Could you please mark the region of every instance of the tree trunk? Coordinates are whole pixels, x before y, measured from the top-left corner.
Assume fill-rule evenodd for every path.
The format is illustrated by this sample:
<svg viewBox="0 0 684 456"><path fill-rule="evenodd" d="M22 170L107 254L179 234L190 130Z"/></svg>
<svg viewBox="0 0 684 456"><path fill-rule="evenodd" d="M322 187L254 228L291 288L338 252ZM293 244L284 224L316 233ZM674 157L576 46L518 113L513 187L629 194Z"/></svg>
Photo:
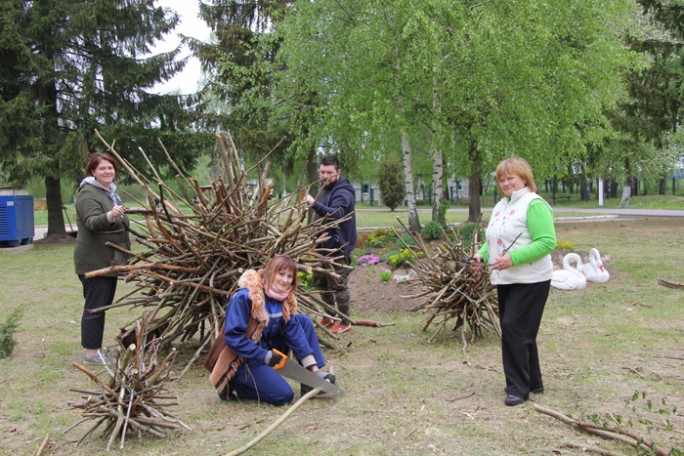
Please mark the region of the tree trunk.
<svg viewBox="0 0 684 456"><path fill-rule="evenodd" d="M477 152L477 147L475 141L472 139L468 146L468 155L471 161L471 173L469 179L469 204L468 223L478 223L481 218L481 202L480 197L482 185L482 167L481 158Z"/></svg>
<svg viewBox="0 0 684 456"><path fill-rule="evenodd" d="M667 182L666 178L660 178L658 182L658 194L661 195L665 195L666 191Z"/></svg>
<svg viewBox="0 0 684 456"><path fill-rule="evenodd" d="M402 142L403 158L406 192L406 197L408 208L408 227L411 232L418 233L421 231L421 227L418 215L413 184L413 179L411 163L411 150L409 140L406 133L402 131Z"/></svg>
<svg viewBox="0 0 684 456"><path fill-rule="evenodd" d="M444 160L441 147L432 147L433 159L432 182L432 193L433 197L432 204L432 220L437 222L446 227L445 214L441 214L441 205L443 197ZM433 115L435 120L441 111L441 105L438 90L438 83L433 77ZM437 126L437 120L433 121L432 143L435 144L439 143L435 139L435 132L438 131Z"/></svg>
<svg viewBox="0 0 684 456"><path fill-rule="evenodd" d="M433 194L432 209L432 220L444 225L446 224L445 217L442 215L440 210L443 197L443 174L444 170L443 159L443 155L441 151L433 151L432 194Z"/></svg>
<svg viewBox="0 0 684 456"><path fill-rule="evenodd" d="M309 194L315 198L319 189L319 185L314 184L319 180L318 173L318 168L319 166L316 159L316 152L313 147L308 153L308 157L306 163L306 169L307 181L313 184L309 186ZM307 222L310 223L313 221L314 213L313 209L309 208L307 216Z"/></svg>
<svg viewBox="0 0 684 456"><path fill-rule="evenodd" d="M66 236L66 232L63 211L63 204L61 194L61 187L59 178L46 177L45 176L46 198L48 217L48 226L47 237L62 237Z"/></svg>
<svg viewBox="0 0 684 456"><path fill-rule="evenodd" d="M627 208L628 204L631 193L632 179L629 160L625 158L625 174L626 174L624 187L623 189L623 193L620 205L620 208Z"/></svg>

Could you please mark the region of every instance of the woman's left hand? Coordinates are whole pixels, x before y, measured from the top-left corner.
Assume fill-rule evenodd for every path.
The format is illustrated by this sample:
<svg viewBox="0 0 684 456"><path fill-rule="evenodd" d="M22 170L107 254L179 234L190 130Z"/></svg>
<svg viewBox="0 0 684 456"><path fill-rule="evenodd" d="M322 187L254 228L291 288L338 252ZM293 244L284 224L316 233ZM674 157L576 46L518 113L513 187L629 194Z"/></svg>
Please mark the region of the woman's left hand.
<svg viewBox="0 0 684 456"><path fill-rule="evenodd" d="M498 270L503 270L512 267L512 261L508 252L502 256L497 258L496 258L490 266L491 269Z"/></svg>

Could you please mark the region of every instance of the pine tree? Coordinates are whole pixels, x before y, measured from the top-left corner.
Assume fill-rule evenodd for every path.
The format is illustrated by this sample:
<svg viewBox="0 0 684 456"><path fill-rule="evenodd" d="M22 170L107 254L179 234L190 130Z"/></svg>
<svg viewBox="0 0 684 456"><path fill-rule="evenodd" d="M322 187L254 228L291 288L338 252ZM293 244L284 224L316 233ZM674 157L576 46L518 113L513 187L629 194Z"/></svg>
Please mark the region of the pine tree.
<svg viewBox="0 0 684 456"><path fill-rule="evenodd" d="M183 68L184 62L177 60L179 49L164 54L150 55L153 44L175 28L179 16L168 10L157 7L149 0L106 0L95 2L68 0L6 1L9 11L3 7L3 23L7 25L0 33L2 44L13 36L19 44L13 48L0 50L7 53L12 66L2 73L0 117L5 118L20 110L13 120L20 125L11 139L11 125L3 125L0 140L3 168L11 179L19 183L34 175L45 178L48 212L48 236L65 234L60 180L82 178L84 160L88 153L103 148L93 131L97 127L105 138L116 141L118 151L133 161L139 159L138 147L148 152L159 149L157 138L161 138L169 150L177 154L174 158L182 167L191 166L197 149L207 143L206 138L196 136L191 130L196 121L191 106L195 101L193 97L170 96L151 93L155 84L169 79ZM12 81L20 81L19 88Z"/></svg>

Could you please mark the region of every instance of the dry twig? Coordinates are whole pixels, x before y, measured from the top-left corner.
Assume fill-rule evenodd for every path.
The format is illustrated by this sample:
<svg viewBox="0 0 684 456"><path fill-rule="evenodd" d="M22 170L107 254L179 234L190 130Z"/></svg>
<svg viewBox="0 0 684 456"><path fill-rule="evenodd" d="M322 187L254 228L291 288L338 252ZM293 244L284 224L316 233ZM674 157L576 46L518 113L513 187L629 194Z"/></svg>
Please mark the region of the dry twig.
<svg viewBox="0 0 684 456"><path fill-rule="evenodd" d="M73 366L87 375L98 387L92 390L78 389L71 390L84 394L82 402L69 402L70 408L82 410L83 419L65 431L66 433L84 422L94 420L95 424L84 434L79 443L101 426L105 426L102 433L109 436L107 447L108 451L116 438L120 438L120 449L123 449L127 430L134 430L139 434L144 432L159 437L164 437L164 429L191 429L183 423L164 411L167 407L175 404L165 387L176 355L175 349L160 363L157 359L159 344L154 340L147 342L145 327L148 318L143 317L137 332L137 343L132 345L117 357L114 371L109 370L109 378L102 379L100 374L94 373L74 361Z"/></svg>
<svg viewBox="0 0 684 456"><path fill-rule="evenodd" d="M498 317L498 308L495 291L490 283L488 273L484 270L465 261L473 254L473 246L465 246L459 233L452 233L454 241L448 241L432 247L425 244L420 237L413 234L398 219L407 235L413 239L415 245L410 246L404 242L405 247L413 254L411 265L417 274L424 290L417 296L428 296L428 300L412 310L429 314L422 331L432 326L436 328L429 341L434 340L440 332L449 327L457 331L460 327L465 353L468 341L481 334L484 328L493 329L500 337L501 333ZM394 231L400 239L399 232ZM474 245L478 244L476 237Z"/></svg>
<svg viewBox="0 0 684 456"><path fill-rule="evenodd" d="M333 266L346 266L336 263L337 259L323 256L316 248L317 244L327 239L329 232L350 216L334 221L324 218L308 224L303 224L308 207L296 192L282 199L271 199L272 186L266 178L268 163L263 160L250 169L244 169L229 133L219 133L217 137L223 171L210 185L200 186L196 179L185 177L162 145L170 165L176 170L180 192L176 193L164 183L159 173L141 150L151 171L151 180L132 166L98 134L99 138L139 185L147 192L147 207L128 210L137 224L138 239L145 249L142 253L133 254L128 264L87 273L88 278L114 272L125 274L124 280L134 284L134 290L107 308L124 306L149 309L150 317L146 330L166 348L175 340L185 341L199 334L200 346L205 346L221 331L227 299L236 288L239 276L247 269L260 269L273 255L286 255L294 259L302 272L320 271L333 275ZM332 313L321 300L314 296L297 292L300 311L318 315ZM123 328L120 337L124 347L136 338L135 323ZM248 174L257 167L263 169L254 185L248 179ZM188 366L200 355L199 350Z"/></svg>

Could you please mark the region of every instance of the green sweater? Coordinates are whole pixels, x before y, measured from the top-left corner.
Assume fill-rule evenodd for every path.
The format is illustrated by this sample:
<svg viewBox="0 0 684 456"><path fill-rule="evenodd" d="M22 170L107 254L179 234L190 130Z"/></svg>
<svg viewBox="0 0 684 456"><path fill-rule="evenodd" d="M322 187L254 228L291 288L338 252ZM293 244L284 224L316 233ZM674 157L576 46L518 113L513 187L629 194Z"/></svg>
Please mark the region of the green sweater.
<svg viewBox="0 0 684 456"><path fill-rule="evenodd" d="M119 250L105 245L108 241L130 251L130 240L128 232L129 221L126 215L111 222L107 220L106 213L112 209L114 205L106 190L91 185L85 184L78 190L75 203L77 214L77 224L78 230L76 247L74 253L75 271L80 275L91 271L108 267L114 265L125 265L127 261L127 255ZM116 276L117 272L105 276Z"/></svg>

